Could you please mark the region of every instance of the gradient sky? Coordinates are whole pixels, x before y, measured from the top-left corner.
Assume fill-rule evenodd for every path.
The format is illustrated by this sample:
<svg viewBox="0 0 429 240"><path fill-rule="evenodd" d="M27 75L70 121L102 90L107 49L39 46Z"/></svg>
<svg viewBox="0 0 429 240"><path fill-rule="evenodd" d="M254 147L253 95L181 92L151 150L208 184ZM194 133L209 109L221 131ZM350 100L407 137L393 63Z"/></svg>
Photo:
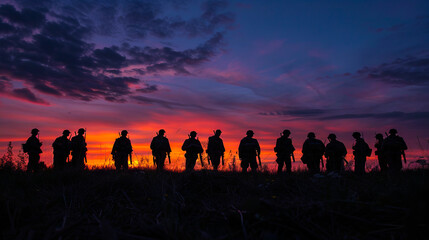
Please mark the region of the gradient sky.
<svg viewBox="0 0 429 240"><path fill-rule="evenodd" d="M323 142L331 131L350 149L353 143L351 132L360 130L371 147L374 143L374 134L396 128L409 145L409 159L428 153L429 125L429 1L249 1L193 1L181 0L149 1L21 0L12 1L2 0L0 6L0 147L5 150L8 141L13 141L16 148L28 138L30 130L35 127L41 129L40 138L44 142L42 160L51 164L52 141L65 129L76 131L81 127L87 128L90 164L103 164L119 131L128 129L137 156L149 156L149 144L156 131L164 127L173 146L173 160L182 159L184 154L179 148L189 132L195 130L202 142L206 142L214 129L220 128L228 151L236 152L240 140L248 129L253 129L262 146L263 161L270 164L275 158L273 151L275 140L283 129L290 129L295 147L299 152L308 131L314 131Z"/></svg>

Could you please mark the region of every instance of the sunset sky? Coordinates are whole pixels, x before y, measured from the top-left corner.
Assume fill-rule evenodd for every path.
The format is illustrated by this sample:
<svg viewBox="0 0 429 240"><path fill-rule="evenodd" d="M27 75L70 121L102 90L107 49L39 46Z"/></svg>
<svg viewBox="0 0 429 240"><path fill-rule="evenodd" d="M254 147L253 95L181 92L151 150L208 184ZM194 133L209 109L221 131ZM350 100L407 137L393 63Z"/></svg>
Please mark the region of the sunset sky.
<svg viewBox="0 0 429 240"><path fill-rule="evenodd" d="M65 128L73 132L82 127L87 129L88 155L90 165L104 164L119 130L128 130L137 157L150 156L149 143L159 129L164 128L173 148L173 161L183 161L183 152L179 149L190 131L195 130L203 143L216 129L220 129L228 152L236 153L240 140L248 129L252 129L261 145L264 163L272 163L275 158L273 147L280 132L290 128L298 159L302 144L308 132L312 131L324 142L329 133L334 133L350 150L353 142L352 131L361 131L370 146L374 146L374 135L396 127L409 146L408 159L416 159L419 155L428 154L429 123L429 0L379 1L375 0L347 1L206 1L169 0L155 1L15 0L2 0L0 6L0 154L5 152L8 142L12 140L16 150L29 136L32 128L39 128L43 148L42 161L52 164L52 142Z"/></svg>

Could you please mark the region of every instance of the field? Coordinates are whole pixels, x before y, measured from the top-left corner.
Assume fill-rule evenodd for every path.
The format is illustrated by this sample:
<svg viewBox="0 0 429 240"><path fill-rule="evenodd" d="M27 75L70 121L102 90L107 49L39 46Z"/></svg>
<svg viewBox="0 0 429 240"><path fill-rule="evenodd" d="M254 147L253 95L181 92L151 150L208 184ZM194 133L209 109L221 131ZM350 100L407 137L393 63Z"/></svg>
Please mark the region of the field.
<svg viewBox="0 0 429 240"><path fill-rule="evenodd" d="M169 172L159 173L149 170L133 170L125 172L102 169L82 172L74 171L57 172L50 170L33 174L15 170L0 170L0 226L2 239L425 239L428 235L428 206L429 199L428 170L407 170L395 176L373 172L361 177L348 173L339 178L313 178L306 172L295 172L290 175L277 176L266 172L244 175L237 172L225 172L199 171L192 173Z"/></svg>

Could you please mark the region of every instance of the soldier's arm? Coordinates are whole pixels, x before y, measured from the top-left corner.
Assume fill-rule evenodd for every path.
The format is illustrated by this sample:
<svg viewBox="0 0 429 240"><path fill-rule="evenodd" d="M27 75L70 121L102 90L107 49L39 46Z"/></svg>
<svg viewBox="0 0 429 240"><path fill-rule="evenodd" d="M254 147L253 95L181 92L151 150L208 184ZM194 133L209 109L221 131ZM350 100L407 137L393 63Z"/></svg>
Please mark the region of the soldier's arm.
<svg viewBox="0 0 429 240"><path fill-rule="evenodd" d="M171 151L171 148L169 142L168 138L167 140L166 138L167 152L168 153L172 152Z"/></svg>
<svg viewBox="0 0 429 240"><path fill-rule="evenodd" d="M224 143L223 145L223 141L224 140L220 139L221 148L222 156L224 154L225 150Z"/></svg>

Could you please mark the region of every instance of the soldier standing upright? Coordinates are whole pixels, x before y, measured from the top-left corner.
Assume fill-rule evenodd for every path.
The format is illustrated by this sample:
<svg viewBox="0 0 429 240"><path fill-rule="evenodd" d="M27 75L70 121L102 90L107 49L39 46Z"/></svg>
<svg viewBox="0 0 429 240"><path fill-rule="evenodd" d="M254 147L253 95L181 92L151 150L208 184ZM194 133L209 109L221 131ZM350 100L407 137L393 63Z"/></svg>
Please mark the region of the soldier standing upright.
<svg viewBox="0 0 429 240"><path fill-rule="evenodd" d="M222 157L222 165L224 165L224 156L225 148L223 142L224 141L220 138L221 132L219 129L215 131L215 135L210 137L209 136L208 143L206 152L208 155L208 159L210 160L214 170L217 171L221 159Z"/></svg>
<svg viewBox="0 0 429 240"><path fill-rule="evenodd" d="M129 138L127 138L128 133L127 130L122 130L121 133L121 137L117 138L114 143L111 154L112 154L115 164L116 170L120 170L122 167L123 171L128 169L128 156L130 156L130 164L132 164L132 156L131 154L133 150L132 147L131 142Z"/></svg>
<svg viewBox="0 0 429 240"><path fill-rule="evenodd" d="M65 167L67 159L69 156L71 148L71 142L68 138L69 134L70 136L70 131L68 130L63 130L63 135L55 139L55 140L52 145L53 149L54 158L53 161L53 165L54 169L61 170Z"/></svg>
<svg viewBox="0 0 429 240"><path fill-rule="evenodd" d="M352 147L355 161L355 169L354 169L356 174L361 175L365 173L365 165L367 156L369 157L371 154L371 150L368 145L361 136L360 132L355 132L351 135L355 138L355 143Z"/></svg>
<svg viewBox="0 0 429 240"><path fill-rule="evenodd" d="M261 149L257 140L253 138L254 133L252 130L248 130L246 133L247 136L243 138L240 142L239 149L239 157L241 161L242 172L245 173L247 172L247 168L250 166L253 173L256 173L258 166L256 159L257 156L259 159L259 164L261 167L260 154Z"/></svg>
<svg viewBox="0 0 429 240"><path fill-rule="evenodd" d="M383 134L378 133L380 134L376 134L375 139L376 137L376 142L374 146L376 148L375 155L377 155L380 169L381 172L386 172L387 168L387 163L385 155L381 149L384 141Z"/></svg>
<svg viewBox="0 0 429 240"><path fill-rule="evenodd" d="M168 156L169 162L171 164L170 156L171 148L168 139L164 136L165 132L165 130L164 129L160 129L156 136L152 139L152 141L150 145L151 151L152 149L152 154L154 158L154 161L157 166L157 170L159 171L163 170L165 162L166 157Z"/></svg>
<svg viewBox="0 0 429 240"><path fill-rule="evenodd" d="M279 175L282 171L284 163L286 166L286 170L289 174L291 171L291 158L292 156L294 163L295 161L295 157L294 159L293 153L295 149L292 143L292 139L289 138L290 134L291 134L290 130L284 130L280 138L277 139L276 144L274 150L277 154L277 158L276 162L278 163L278 171Z"/></svg>
<svg viewBox="0 0 429 240"><path fill-rule="evenodd" d="M404 159L404 163L406 163L405 150L407 150L408 149L406 144L403 138L397 135L397 130L395 129L390 129L389 132L389 136L385 138L381 149L383 153L384 153L387 160L388 168L396 172L398 172L403 168L402 164L401 157L402 155Z"/></svg>
<svg viewBox="0 0 429 240"><path fill-rule="evenodd" d="M23 151L24 153L28 153L29 159L27 167L27 171L31 172L32 171L38 171L39 169L40 153L43 153L42 152L41 148L42 144L39 140L38 136L39 130L35 128L31 130L31 135L27 140L25 144L23 144Z"/></svg>
<svg viewBox="0 0 429 240"><path fill-rule="evenodd" d="M196 137L197 133L193 131L189 133L189 138L185 140L182 146L182 150L187 152L185 153L186 163L186 171L193 171L197 160L199 155L201 161L201 165L203 168L203 162L202 157L201 155L204 151L200 142Z"/></svg>
<svg viewBox="0 0 429 240"><path fill-rule="evenodd" d="M320 163L322 160L322 168L323 166L323 155L325 151L325 147L324 143L320 140L315 138L315 133L312 132L308 133L307 138L303 145L302 150L303 155L302 155L301 159L304 164L307 164L307 166L311 174L316 174L320 172Z"/></svg>
<svg viewBox="0 0 429 240"><path fill-rule="evenodd" d="M74 136L71 140L71 146L72 154L71 152L72 158L72 166L75 168L80 169L84 169L85 167L85 162L87 162L86 155L87 150L87 146L84 135L86 131L82 128L81 127L78 131L78 135Z"/></svg>
<svg viewBox="0 0 429 240"><path fill-rule="evenodd" d="M338 173L342 170L344 165L343 164L344 159L347 154L347 150L344 144L336 139L336 135L332 133L328 135L328 140L330 141L326 146L325 152L326 162L326 168L328 172L334 172Z"/></svg>

